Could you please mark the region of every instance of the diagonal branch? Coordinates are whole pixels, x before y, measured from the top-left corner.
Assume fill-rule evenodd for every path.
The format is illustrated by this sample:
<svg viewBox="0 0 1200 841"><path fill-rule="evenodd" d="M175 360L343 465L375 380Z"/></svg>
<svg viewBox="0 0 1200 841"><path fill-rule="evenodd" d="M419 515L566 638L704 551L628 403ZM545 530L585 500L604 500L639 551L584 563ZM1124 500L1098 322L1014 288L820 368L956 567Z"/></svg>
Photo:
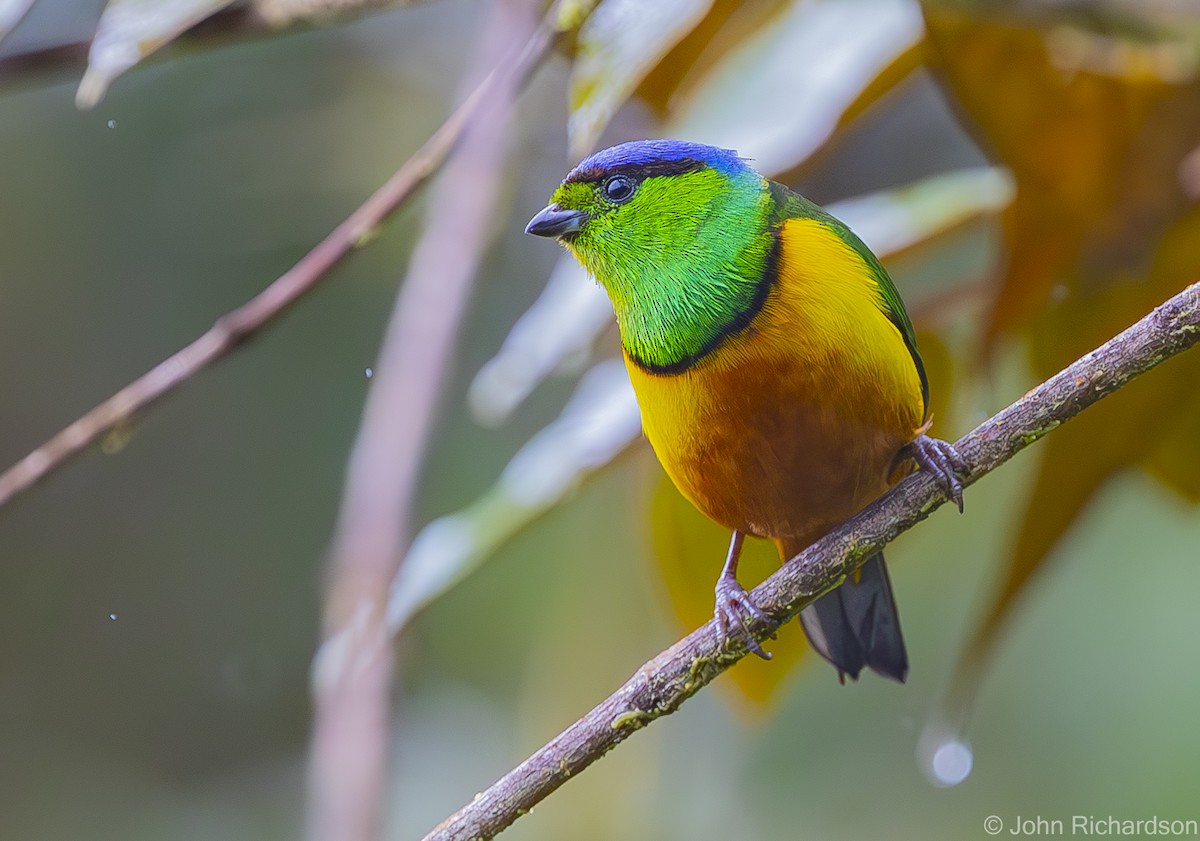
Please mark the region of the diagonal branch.
<svg viewBox="0 0 1200 841"><path fill-rule="evenodd" d="M497 72L490 73L425 143L378 190L299 261L256 296L218 319L206 332L70 424L0 475L0 508L114 430L133 421L137 415L274 322L286 310L328 277L330 270L368 238L371 232L407 201L439 169L473 117L488 100L497 82ZM536 32L525 47L510 58L507 69L523 82L547 54L556 30L552 16Z"/></svg>
<svg viewBox="0 0 1200 841"><path fill-rule="evenodd" d="M643 726L668 714L748 652L739 642L722 650L715 621L711 621L640 667L630 681L427 835L425 841L492 838L567 781ZM1200 283L1194 283L1117 336L1075 362L964 436L955 446L968 467L963 484L971 484L1056 427L1141 374L1200 341ZM773 620L754 624L754 635L761 641L904 531L921 521L947 500L927 474L917 473L795 558L752 591L753 599Z"/></svg>

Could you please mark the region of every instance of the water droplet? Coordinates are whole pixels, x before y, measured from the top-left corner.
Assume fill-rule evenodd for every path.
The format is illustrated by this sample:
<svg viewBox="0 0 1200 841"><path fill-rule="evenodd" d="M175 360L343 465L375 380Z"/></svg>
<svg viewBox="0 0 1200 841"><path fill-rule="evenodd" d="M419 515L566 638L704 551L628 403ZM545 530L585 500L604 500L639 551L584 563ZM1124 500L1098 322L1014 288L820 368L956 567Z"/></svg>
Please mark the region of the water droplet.
<svg viewBox="0 0 1200 841"><path fill-rule="evenodd" d="M373 370L371 367L367 367L364 372L365 373L365 377L369 379L373 377Z"/></svg>
<svg viewBox="0 0 1200 841"><path fill-rule="evenodd" d="M106 124L108 129L115 129L117 126L117 121L114 119L109 119Z"/></svg>
<svg viewBox="0 0 1200 841"><path fill-rule="evenodd" d="M968 744L959 740L949 740L936 747L932 757L931 766L933 781L940 786L951 787L962 783L971 773L973 762L973 754Z"/></svg>
<svg viewBox="0 0 1200 841"><path fill-rule="evenodd" d="M118 619L118 615L115 613L110 613L108 616L111 621L115 621Z"/></svg>

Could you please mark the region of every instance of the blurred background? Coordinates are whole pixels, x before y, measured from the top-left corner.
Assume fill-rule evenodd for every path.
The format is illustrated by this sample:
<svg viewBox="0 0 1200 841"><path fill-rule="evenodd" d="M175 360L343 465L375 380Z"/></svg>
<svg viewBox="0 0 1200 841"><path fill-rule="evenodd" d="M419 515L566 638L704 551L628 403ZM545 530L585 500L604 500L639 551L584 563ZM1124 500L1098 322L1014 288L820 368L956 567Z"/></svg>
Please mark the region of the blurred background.
<svg viewBox="0 0 1200 841"><path fill-rule="evenodd" d="M491 245L475 284L413 518L422 531L394 592L398 674L386 837L417 838L619 686L638 666L707 617L725 540L674 495L636 429L604 297L548 243L521 232L574 162L592 148L644 136L679 136L738 148L761 169L842 215L885 260L915 320L935 393L936 433L955 438L1200 275L1200 12L1190 0L917 4L906 0L778 0L647 3L605 0L530 81L517 104ZM1200 819L1200 675L1193 643L1200 635L1200 353L1193 351L1142 378L969 489L963 516L944 508L888 551L913 667L906 687L868 677L847 687L805 652L799 627L784 628L772 664L744 661L672 716L636 736L518 822L504 838L975 838L988 816ZM91 452L0 510L0 839L294 839L302 827L310 704L308 666L319 637L323 569L344 475L387 315L423 220L419 196L279 322ZM282 274L402 163L451 111L487 14L482 0L445 0L327 16L321 8L278 30L234 6L193 28L225 4L111 3L139 25L161 20L168 46L115 80L87 111L75 105L88 45L106 4L41 0L0 43L0 458L7 466ZM970 744L972 761L932 767L921 734L941 722Z"/></svg>

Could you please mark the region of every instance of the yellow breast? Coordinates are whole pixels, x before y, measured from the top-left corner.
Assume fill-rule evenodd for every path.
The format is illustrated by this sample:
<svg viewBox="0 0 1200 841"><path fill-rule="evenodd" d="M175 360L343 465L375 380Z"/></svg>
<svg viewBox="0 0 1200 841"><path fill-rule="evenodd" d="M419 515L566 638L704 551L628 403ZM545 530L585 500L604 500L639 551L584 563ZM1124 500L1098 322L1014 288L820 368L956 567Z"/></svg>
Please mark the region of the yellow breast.
<svg viewBox="0 0 1200 841"><path fill-rule="evenodd" d="M641 408L645 432L671 479L699 509L724 526L805 546L886 490L895 453L915 436L923 421L924 409L919 375L902 335L881 310L878 288L861 256L817 220L799 219L786 222L781 233L778 281L762 310L749 326L685 372L672 375L652 374L626 359Z"/></svg>

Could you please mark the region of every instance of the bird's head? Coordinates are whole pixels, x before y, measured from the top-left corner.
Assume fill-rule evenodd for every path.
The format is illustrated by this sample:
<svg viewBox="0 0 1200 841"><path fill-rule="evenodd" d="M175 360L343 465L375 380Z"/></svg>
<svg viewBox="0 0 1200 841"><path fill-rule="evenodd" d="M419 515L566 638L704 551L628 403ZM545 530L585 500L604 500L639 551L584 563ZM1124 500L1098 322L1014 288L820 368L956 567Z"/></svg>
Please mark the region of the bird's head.
<svg viewBox="0 0 1200 841"><path fill-rule="evenodd" d="M657 262L693 248L709 234L718 234L707 223L719 221L725 210L754 210L764 189L765 181L731 150L676 140L651 140L626 143L597 152L582 161L566 177L552 196L551 203L528 222L527 233L560 239L606 286L609 275L628 260Z"/></svg>
<svg viewBox="0 0 1200 841"><path fill-rule="evenodd" d="M574 168L556 190L549 205L532 218L525 230L530 234L556 238L571 250L611 296L628 348L638 353L669 356L658 348L669 339L696 351L715 328L701 323L710 313L735 308L748 293L738 288L743 277L748 285L759 277L771 244L766 222L772 208L767 181L731 150L676 140L649 140L622 144L594 153ZM660 323L647 327L648 318Z"/></svg>

